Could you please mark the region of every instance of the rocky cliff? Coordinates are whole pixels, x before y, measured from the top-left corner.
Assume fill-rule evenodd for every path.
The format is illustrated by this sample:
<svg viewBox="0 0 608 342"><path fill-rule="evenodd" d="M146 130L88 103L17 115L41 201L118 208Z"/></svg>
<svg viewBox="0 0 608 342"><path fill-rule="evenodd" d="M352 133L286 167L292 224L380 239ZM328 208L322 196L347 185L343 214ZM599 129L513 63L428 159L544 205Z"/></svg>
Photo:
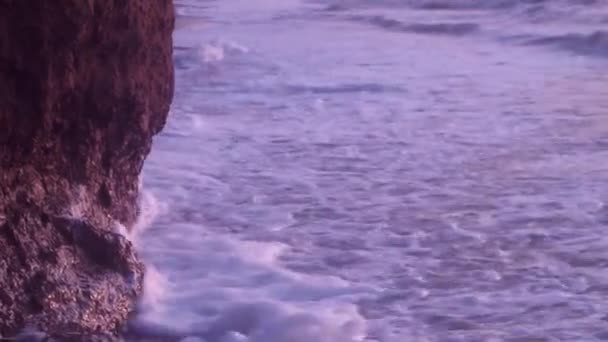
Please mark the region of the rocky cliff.
<svg viewBox="0 0 608 342"><path fill-rule="evenodd" d="M114 334L124 323L141 289L143 268L130 243L117 231L120 226L132 227L137 216L138 178L153 137L164 125L173 93L172 43L171 38L174 23L173 0L0 0L0 336L11 336L27 326L56 334L92 335L101 332Z"/></svg>

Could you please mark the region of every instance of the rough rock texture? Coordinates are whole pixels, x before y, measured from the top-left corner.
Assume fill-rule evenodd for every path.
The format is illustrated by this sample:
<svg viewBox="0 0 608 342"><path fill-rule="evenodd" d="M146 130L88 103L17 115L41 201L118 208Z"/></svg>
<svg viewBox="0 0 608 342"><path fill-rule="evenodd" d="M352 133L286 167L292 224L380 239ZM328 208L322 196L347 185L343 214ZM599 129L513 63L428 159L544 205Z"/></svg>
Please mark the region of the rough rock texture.
<svg viewBox="0 0 608 342"><path fill-rule="evenodd" d="M118 225L133 226L137 216L138 177L154 136L164 125L173 93L172 40L174 17L172 0L0 0L0 336L13 336L25 327L38 328L54 334L89 336L101 333L115 334L125 321L141 288L143 268L130 243L115 230Z"/></svg>

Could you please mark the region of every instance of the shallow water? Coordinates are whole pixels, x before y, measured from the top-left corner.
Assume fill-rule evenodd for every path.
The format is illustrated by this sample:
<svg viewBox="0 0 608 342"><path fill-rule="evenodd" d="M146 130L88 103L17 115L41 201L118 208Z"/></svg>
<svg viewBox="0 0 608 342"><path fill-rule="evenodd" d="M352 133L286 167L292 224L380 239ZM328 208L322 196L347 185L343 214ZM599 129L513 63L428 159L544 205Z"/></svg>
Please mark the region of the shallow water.
<svg viewBox="0 0 608 342"><path fill-rule="evenodd" d="M135 241L148 265L145 294L132 325L139 336L190 337L189 341L307 342L312 341L600 341L608 339L608 274L607 207L608 161L608 72L608 3L601 1L419 1L177 0L178 28L175 33L176 95L167 127L158 138L144 170L143 215Z"/></svg>

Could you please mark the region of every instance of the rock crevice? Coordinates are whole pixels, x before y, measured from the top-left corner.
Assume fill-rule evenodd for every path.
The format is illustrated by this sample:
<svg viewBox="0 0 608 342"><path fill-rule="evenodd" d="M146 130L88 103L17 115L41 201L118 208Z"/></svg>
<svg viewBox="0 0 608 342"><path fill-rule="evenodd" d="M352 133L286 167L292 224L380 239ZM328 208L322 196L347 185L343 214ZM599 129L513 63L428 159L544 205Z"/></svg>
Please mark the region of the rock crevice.
<svg viewBox="0 0 608 342"><path fill-rule="evenodd" d="M164 126L173 93L172 36L174 21L173 0L98 0L28 1L0 0L0 336L12 336L27 327L58 333L71 331L82 334L116 333L123 324L141 289L143 267L129 242L114 231L116 224L133 226L137 213L138 178L153 138Z"/></svg>

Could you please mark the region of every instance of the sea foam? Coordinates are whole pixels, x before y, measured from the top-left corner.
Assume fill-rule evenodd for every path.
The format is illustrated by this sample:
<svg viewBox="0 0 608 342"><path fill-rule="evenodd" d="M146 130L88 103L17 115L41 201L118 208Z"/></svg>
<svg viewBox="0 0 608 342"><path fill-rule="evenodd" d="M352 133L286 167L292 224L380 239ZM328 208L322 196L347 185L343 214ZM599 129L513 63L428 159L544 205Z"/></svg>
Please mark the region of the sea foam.
<svg viewBox="0 0 608 342"><path fill-rule="evenodd" d="M199 225L178 223L148 230L143 226L150 225L162 206L152 193L143 191L142 211L133 237L147 264L147 271L144 282L144 294L139 302L137 315L131 324L132 330L143 336L195 338L209 342L245 341L252 342L345 341L364 341L367 325L354 303L355 298L361 298L376 291L372 288L355 285L336 277L319 275L307 275L291 271L282 266L280 260L290 247L281 243L242 240L228 234L211 234Z"/></svg>

